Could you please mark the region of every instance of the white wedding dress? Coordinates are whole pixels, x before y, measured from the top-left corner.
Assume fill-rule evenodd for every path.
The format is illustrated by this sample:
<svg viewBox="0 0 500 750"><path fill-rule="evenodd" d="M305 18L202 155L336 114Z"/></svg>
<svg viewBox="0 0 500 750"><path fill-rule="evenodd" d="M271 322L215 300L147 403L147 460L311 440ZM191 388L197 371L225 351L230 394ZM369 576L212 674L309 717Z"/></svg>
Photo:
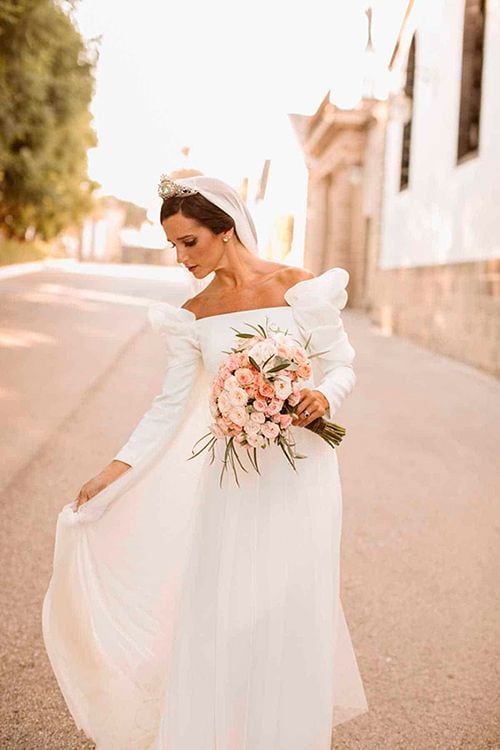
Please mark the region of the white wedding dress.
<svg viewBox="0 0 500 750"><path fill-rule="evenodd" d="M311 349L328 352L313 360L316 368L310 382L328 397L331 418L355 383L352 362L355 354L343 327L340 312L347 301L348 271L335 267L317 277L297 283L284 295L287 305L217 315L197 320L190 311L162 302L151 307L150 322L165 338L167 365L163 389L117 456L133 467L75 512L73 504L64 506L58 516L52 577L43 604L43 636L52 667L74 721L101 750L330 750L332 727L369 710L339 596L339 567L342 501L337 452L306 428L291 427L300 451L306 455L295 473L277 445L260 451L260 476L252 469L240 475L240 488L228 472L219 487L220 464L210 465L208 452L188 461L194 442L206 432L209 423L208 390L223 353L234 344L234 328L246 330L245 323L263 322L266 317L302 340L312 333Z"/></svg>

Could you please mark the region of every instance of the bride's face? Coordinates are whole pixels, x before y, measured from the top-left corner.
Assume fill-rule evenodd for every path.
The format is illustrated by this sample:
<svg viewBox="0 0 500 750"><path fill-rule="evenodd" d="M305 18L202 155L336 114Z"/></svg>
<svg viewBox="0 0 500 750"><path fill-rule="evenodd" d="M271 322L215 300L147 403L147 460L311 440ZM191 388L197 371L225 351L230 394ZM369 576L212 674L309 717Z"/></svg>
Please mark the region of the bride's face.
<svg viewBox="0 0 500 750"><path fill-rule="evenodd" d="M225 244L223 240L224 232L214 235L210 229L201 225L194 219L189 218L177 213L165 219L162 223L168 242L175 246L177 261L186 266L193 275L198 278L203 278L218 267L225 251Z"/></svg>

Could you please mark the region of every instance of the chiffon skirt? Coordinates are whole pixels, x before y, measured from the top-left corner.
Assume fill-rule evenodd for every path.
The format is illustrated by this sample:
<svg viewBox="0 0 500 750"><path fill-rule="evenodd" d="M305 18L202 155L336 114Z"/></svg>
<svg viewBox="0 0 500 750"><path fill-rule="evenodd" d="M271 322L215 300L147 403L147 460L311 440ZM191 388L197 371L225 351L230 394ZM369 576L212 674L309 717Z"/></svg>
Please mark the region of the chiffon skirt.
<svg viewBox="0 0 500 750"><path fill-rule="evenodd" d="M200 415L191 414L168 449L134 467L74 513L72 505L64 506L57 519L53 574L43 603L43 631L46 648L60 687L75 722L101 750L330 750L332 727L367 711L366 698L339 596L342 496L336 451L304 428L292 428L301 452L306 454L295 473L276 445L260 452L260 476L252 469L240 475L240 488L228 473L219 487L220 465L210 465L207 453L187 462L194 441L200 436Z"/></svg>

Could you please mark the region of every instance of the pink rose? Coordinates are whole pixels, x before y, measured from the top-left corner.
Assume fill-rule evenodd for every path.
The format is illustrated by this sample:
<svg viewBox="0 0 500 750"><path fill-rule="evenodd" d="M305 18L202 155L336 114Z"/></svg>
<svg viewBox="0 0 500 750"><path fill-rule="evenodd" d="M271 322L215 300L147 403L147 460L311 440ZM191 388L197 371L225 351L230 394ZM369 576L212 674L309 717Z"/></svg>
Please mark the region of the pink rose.
<svg viewBox="0 0 500 750"><path fill-rule="evenodd" d="M292 423L292 415L288 414L281 414L280 417L280 422L281 426L283 429L287 429Z"/></svg>
<svg viewBox="0 0 500 750"><path fill-rule="evenodd" d="M267 404L267 408L263 410L266 414L271 416L275 414L279 413L283 405L283 401L279 399L273 399Z"/></svg>
<svg viewBox="0 0 500 750"><path fill-rule="evenodd" d="M251 384L254 380L254 374L249 368L241 367L236 369L234 374L238 382L242 386L246 386Z"/></svg>
<svg viewBox="0 0 500 750"><path fill-rule="evenodd" d="M295 347L292 352L292 357L294 362L299 365L306 363L308 360L307 354L304 349L299 347Z"/></svg>
<svg viewBox="0 0 500 750"><path fill-rule="evenodd" d="M227 434L228 429L228 425L225 419L221 416L217 417L214 424L221 430L223 434Z"/></svg>
<svg viewBox="0 0 500 750"><path fill-rule="evenodd" d="M238 364L239 368L248 366L248 358L246 354L241 352L234 355Z"/></svg>
<svg viewBox="0 0 500 750"><path fill-rule="evenodd" d="M268 406L267 402L264 400L256 397L253 403L253 406L255 410L260 412L264 412L267 410Z"/></svg>
<svg viewBox="0 0 500 750"><path fill-rule="evenodd" d="M232 371L236 370L238 366L238 363L235 355L231 353L227 358L225 363L226 367Z"/></svg>
<svg viewBox="0 0 500 750"><path fill-rule="evenodd" d="M220 438L224 437L226 433L224 429L222 429L217 423L213 423L209 426L212 433L213 433L215 437Z"/></svg>
<svg viewBox="0 0 500 750"><path fill-rule="evenodd" d="M284 358L289 359L290 357L290 352L287 346L281 344L277 346L277 355Z"/></svg>

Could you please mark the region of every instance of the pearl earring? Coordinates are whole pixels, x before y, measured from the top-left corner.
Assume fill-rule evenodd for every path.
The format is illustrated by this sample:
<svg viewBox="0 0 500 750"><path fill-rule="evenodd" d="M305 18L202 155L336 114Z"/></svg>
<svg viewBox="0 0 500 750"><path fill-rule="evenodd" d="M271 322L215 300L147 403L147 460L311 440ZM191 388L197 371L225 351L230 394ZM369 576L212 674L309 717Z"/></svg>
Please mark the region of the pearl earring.
<svg viewBox="0 0 500 750"><path fill-rule="evenodd" d="M224 242L228 242L229 241L229 237L225 236L223 239Z"/></svg>

